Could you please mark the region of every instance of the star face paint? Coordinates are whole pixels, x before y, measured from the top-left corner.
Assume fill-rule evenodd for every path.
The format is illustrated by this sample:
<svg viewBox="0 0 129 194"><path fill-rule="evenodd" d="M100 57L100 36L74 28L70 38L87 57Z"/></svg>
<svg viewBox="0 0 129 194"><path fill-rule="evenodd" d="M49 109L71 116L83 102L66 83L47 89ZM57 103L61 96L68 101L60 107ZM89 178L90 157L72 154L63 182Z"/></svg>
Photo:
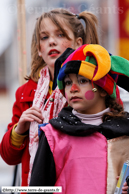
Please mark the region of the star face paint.
<svg viewBox="0 0 129 194"><path fill-rule="evenodd" d="M85 94L85 98L88 100L92 100L93 99L95 94L94 93L92 90L88 90Z"/></svg>

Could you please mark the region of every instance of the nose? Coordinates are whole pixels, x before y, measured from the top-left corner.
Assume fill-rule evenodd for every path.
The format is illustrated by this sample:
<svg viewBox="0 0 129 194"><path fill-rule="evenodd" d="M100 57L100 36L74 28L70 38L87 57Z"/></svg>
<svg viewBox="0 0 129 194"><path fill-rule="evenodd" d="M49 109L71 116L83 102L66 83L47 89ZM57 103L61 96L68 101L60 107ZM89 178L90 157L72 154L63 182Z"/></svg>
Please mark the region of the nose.
<svg viewBox="0 0 129 194"><path fill-rule="evenodd" d="M75 84L72 84L70 92L78 92L79 91L79 87Z"/></svg>
<svg viewBox="0 0 129 194"><path fill-rule="evenodd" d="M56 45L57 44L56 39L54 36L52 36L49 38L49 42L50 46Z"/></svg>

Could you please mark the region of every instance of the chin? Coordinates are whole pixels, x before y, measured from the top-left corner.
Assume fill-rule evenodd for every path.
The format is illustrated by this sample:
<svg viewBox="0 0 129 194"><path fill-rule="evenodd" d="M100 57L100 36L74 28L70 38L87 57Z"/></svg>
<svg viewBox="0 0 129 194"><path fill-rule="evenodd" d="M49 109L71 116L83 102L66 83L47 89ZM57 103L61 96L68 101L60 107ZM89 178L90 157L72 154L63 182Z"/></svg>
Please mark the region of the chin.
<svg viewBox="0 0 129 194"><path fill-rule="evenodd" d="M72 108L79 113L84 114L83 111L84 113L84 111L78 108Z"/></svg>
<svg viewBox="0 0 129 194"><path fill-rule="evenodd" d="M83 114L87 114L86 111L86 110L78 108L72 108L77 112Z"/></svg>

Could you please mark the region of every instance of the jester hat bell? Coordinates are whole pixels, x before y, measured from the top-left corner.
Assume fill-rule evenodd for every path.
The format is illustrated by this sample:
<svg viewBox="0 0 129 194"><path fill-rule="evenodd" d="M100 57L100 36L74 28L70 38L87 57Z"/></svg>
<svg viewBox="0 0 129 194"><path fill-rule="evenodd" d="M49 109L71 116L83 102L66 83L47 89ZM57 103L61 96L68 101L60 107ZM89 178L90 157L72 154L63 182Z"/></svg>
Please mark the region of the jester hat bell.
<svg viewBox="0 0 129 194"><path fill-rule="evenodd" d="M123 83L123 77L127 77L128 82L129 80L129 61L123 58L118 56L114 56L110 54L109 54L107 50L101 46L96 44L85 44L80 47L76 50L71 49L70 51L70 48L66 49L65 54L66 55L67 53L67 59L62 63L60 64L61 68L57 77L57 84L62 93L64 92L64 86L63 81L66 75L71 73L78 74L87 78L97 85L104 89L112 98L116 98L117 94L117 90L118 88L116 84L129 91L129 86L127 86L127 83ZM68 52L70 52L70 55L68 56ZM59 58L58 62L58 64L60 60Z"/></svg>

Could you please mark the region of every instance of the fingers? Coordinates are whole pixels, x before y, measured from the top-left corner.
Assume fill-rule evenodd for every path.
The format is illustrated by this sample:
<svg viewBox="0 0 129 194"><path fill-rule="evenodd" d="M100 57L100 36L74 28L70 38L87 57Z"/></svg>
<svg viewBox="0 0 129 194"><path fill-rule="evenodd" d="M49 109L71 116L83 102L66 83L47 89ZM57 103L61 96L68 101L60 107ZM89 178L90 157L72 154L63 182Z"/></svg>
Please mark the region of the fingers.
<svg viewBox="0 0 129 194"><path fill-rule="evenodd" d="M126 181L123 185L122 190L122 194L128 194L127 190L128 190L127 182ZM116 177L118 182L119 179L119 176Z"/></svg>
<svg viewBox="0 0 129 194"><path fill-rule="evenodd" d="M24 122L22 123L27 122L31 122L35 121L39 123L42 123L43 119L43 117L40 109L36 107L32 107L30 108L23 112L23 113L20 119L20 122Z"/></svg>
<svg viewBox="0 0 129 194"><path fill-rule="evenodd" d="M123 185L122 190L122 194L128 194L127 190L128 188L127 183L126 181Z"/></svg>
<svg viewBox="0 0 129 194"><path fill-rule="evenodd" d="M127 190L125 191L122 190L122 194L128 194Z"/></svg>
<svg viewBox="0 0 129 194"><path fill-rule="evenodd" d="M127 191L128 187L129 186L124 186L126 187L122 187L122 191Z"/></svg>
<svg viewBox="0 0 129 194"><path fill-rule="evenodd" d="M127 186L128 188L127 183L126 181L123 185L123 186Z"/></svg>
<svg viewBox="0 0 129 194"><path fill-rule="evenodd" d="M17 126L15 130L15 132L19 133L17 134L22 134L28 130L30 126L30 122L36 121L37 122L40 124L43 123L43 117L40 109L36 107L32 107L23 112L20 118Z"/></svg>

